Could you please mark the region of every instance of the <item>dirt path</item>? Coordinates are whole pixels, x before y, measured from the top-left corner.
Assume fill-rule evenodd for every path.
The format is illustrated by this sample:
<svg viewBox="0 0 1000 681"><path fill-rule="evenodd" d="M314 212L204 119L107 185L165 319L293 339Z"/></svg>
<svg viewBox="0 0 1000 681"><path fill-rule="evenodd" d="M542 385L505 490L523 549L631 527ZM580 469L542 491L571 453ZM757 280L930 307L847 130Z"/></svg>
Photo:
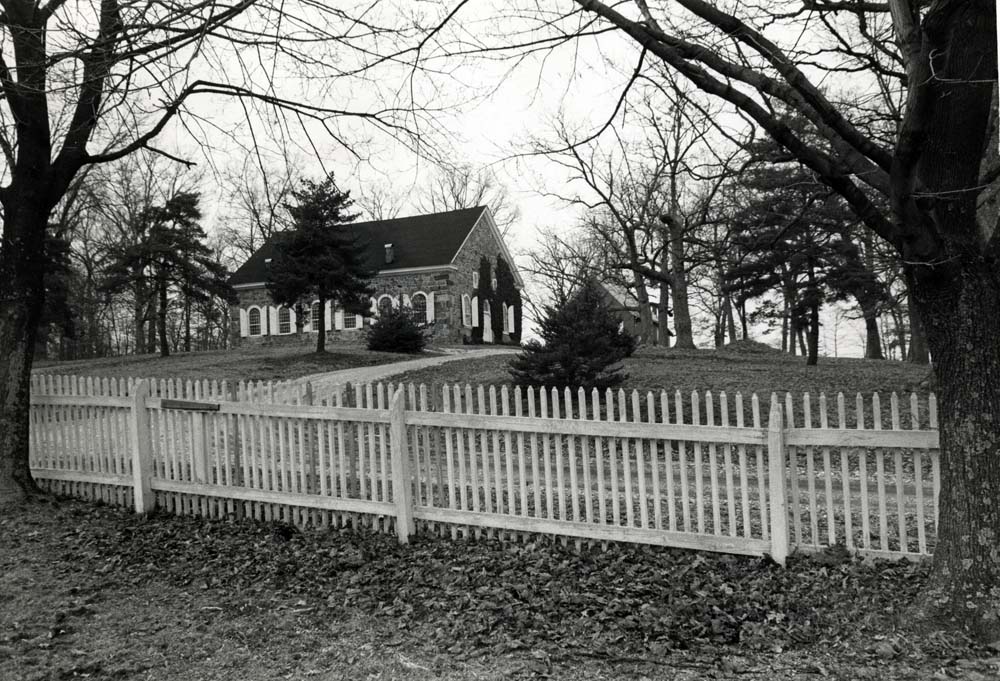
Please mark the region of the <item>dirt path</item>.
<svg viewBox="0 0 1000 681"><path fill-rule="evenodd" d="M514 354L518 350L510 348L497 348L456 349L452 348L444 350L447 354L382 365L363 367L307 375L297 380L303 383L312 382L314 393L323 394L331 391L334 386L346 383L367 383L381 380L410 371L435 366L453 361L502 354Z"/></svg>

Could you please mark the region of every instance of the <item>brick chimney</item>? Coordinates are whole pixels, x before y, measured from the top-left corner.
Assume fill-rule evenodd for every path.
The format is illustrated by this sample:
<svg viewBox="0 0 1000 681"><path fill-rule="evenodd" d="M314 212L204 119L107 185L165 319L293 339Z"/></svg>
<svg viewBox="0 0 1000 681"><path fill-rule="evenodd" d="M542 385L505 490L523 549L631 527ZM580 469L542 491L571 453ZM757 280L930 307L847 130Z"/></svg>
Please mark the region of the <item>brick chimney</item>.
<svg viewBox="0 0 1000 681"><path fill-rule="evenodd" d="M384 244L385 252L385 264L390 264L394 262L394 257L393 244L391 243Z"/></svg>

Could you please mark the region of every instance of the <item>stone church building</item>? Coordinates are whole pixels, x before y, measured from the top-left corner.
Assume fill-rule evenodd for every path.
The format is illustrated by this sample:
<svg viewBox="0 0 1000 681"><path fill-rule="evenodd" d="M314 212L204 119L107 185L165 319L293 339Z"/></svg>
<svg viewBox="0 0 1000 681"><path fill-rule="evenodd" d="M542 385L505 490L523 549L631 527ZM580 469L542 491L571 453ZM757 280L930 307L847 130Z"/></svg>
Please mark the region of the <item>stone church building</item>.
<svg viewBox="0 0 1000 681"><path fill-rule="evenodd" d="M480 304L479 267L484 256L495 267L498 257L503 259L512 271L517 290L523 289L523 283L488 207L480 206L439 213L351 224L356 233L367 241L369 262L378 273L371 283L374 290L369 317L347 313L333 301L327 303L325 331L330 341L361 340L365 326L390 306L410 308L417 322L425 326L435 341L466 342L476 335L472 331L482 323L482 340L486 343L509 341L516 325L514 307L492 310L487 299ZM313 334L318 333L319 303L314 301L301 325L301 336L295 308L275 305L266 288L267 272L274 250L273 241L267 241L229 278L238 296L238 304L231 308L232 337L238 345L279 342L315 342ZM502 315L503 338L494 337L492 317ZM496 289L495 279L489 285Z"/></svg>

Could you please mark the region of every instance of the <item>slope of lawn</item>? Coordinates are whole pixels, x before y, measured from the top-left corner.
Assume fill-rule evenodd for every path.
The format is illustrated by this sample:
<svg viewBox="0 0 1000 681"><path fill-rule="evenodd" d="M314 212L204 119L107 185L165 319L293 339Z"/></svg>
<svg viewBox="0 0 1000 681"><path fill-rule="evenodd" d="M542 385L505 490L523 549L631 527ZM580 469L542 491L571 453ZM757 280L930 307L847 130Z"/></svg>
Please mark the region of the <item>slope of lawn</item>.
<svg viewBox="0 0 1000 681"><path fill-rule="evenodd" d="M962 637L906 629L906 608L925 586L928 566L905 562L865 564L834 553L791 559L786 570L764 560L625 545L572 549L542 540L528 544L419 537L403 548L389 535L343 530L298 530L285 526L155 515L143 519L121 510L66 500L11 509L0 516L0 664L5 681L72 678L241 680L294 679L653 679L988 679L1000 672L998 650L972 647Z"/></svg>
<svg viewBox="0 0 1000 681"><path fill-rule="evenodd" d="M841 391L848 395L915 391L925 393L929 390L930 367L901 362L821 357L817 366L808 367L803 357L792 357L757 343L741 342L720 350L681 351L670 349L642 348L624 362L627 379L624 386L627 390L681 391L687 396L692 390L748 394L756 392L763 397L773 392L802 392L834 394ZM492 356L452 362L435 368L407 372L394 379L408 382L498 385L511 384L507 369L510 356Z"/></svg>
<svg viewBox="0 0 1000 681"><path fill-rule="evenodd" d="M288 345L241 348L225 350L178 353L166 358L155 355L128 356L64 362L37 362L35 372L81 376L174 378L220 380L286 380L316 373L384 364L413 359L414 355L369 351L360 345L330 344L325 354L315 354L312 345Z"/></svg>

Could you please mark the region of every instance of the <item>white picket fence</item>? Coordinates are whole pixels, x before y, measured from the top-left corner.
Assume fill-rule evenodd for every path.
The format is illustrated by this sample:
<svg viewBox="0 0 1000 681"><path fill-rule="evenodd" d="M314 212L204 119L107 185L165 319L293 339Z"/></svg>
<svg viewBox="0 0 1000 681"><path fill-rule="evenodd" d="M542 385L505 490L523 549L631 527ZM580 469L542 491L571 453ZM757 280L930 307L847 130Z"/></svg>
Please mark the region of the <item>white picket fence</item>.
<svg viewBox="0 0 1000 681"><path fill-rule="evenodd" d="M313 395L309 385L89 379L37 375L32 383L31 466L36 479L53 491L134 507L142 513L158 507L177 513L394 529L403 542L420 527L444 534L522 537L538 532L581 541L624 541L773 557L781 563L791 549L811 551L838 543L860 553L888 557L924 557L933 551L940 475L935 398L911 395L903 412L895 393L885 406L878 395L851 400L785 396L783 406L775 394L764 419L757 396L611 392L377 385L342 386L329 395Z"/></svg>

